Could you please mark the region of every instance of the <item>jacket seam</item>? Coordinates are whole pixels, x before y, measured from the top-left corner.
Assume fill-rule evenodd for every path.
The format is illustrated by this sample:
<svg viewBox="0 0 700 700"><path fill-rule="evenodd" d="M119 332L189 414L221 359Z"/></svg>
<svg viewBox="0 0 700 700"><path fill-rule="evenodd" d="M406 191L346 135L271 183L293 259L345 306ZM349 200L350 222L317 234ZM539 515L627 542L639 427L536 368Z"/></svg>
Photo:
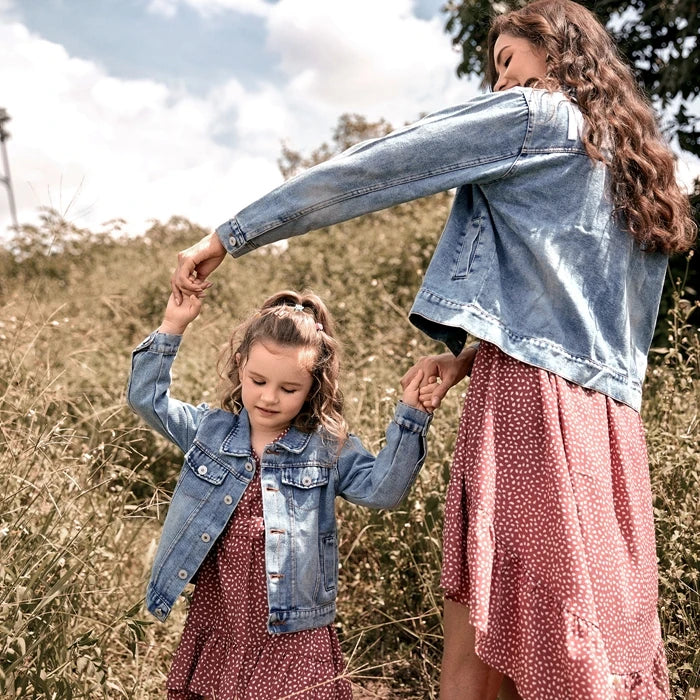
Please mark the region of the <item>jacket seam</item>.
<svg viewBox="0 0 700 700"><path fill-rule="evenodd" d="M260 246L254 244L253 237L258 237L281 226L308 215L357 197L384 191L399 186L427 179L434 176L463 170L476 165L481 165L499 162L515 157L517 161L521 154L521 149L513 153L502 154L497 157L491 158L476 159L472 161L461 162L449 167L435 169L419 176L401 178L373 187L361 188L346 192L295 212L290 216L276 219L267 226L249 230L245 235L245 245L252 245L256 248ZM502 180L502 176L491 181ZM241 225L237 223L239 230Z"/></svg>

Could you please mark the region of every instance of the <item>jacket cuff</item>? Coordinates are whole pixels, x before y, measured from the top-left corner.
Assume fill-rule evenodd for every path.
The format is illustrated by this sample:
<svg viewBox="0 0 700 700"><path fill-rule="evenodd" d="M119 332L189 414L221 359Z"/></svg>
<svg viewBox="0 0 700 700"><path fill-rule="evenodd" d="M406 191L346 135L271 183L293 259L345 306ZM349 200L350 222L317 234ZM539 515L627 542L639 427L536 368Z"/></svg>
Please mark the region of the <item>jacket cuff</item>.
<svg viewBox="0 0 700 700"><path fill-rule="evenodd" d="M426 435L433 418L433 415L417 408L410 406L402 401L398 401L393 420L401 427L413 432L419 433L424 436Z"/></svg>
<svg viewBox="0 0 700 700"><path fill-rule="evenodd" d="M215 231L226 251L234 257L238 257L254 247L250 244L247 244L245 237L236 219L231 219L218 227Z"/></svg>
<svg viewBox="0 0 700 700"><path fill-rule="evenodd" d="M181 343L182 335L171 334L154 331L137 346L133 352L148 350L155 353L166 355L172 355L176 354Z"/></svg>

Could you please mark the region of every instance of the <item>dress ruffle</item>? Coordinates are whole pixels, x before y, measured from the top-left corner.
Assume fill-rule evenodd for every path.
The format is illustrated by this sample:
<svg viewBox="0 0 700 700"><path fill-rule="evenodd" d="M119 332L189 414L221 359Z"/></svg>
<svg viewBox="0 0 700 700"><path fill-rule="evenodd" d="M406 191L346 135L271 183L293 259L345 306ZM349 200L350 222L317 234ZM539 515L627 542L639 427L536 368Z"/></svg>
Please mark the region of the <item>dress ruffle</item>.
<svg viewBox="0 0 700 700"><path fill-rule="evenodd" d="M336 637L326 627L275 637L271 637L262 649L238 647L231 638L215 630L205 631L199 630L186 648L191 650L187 660L181 656L178 660L180 667L189 666L189 672L178 680L168 680L168 700L197 700L214 697L218 700L282 700L286 697L295 700L350 700L349 685L344 675L342 653ZM275 684L269 684L272 675Z"/></svg>
<svg viewBox="0 0 700 700"><path fill-rule="evenodd" d="M476 652L483 661L514 680L522 697L540 700L561 700L565 698L587 698L598 700L667 700L670 696L665 654L660 638L655 652L642 670L617 674L610 672L604 643L598 626L570 612L563 601L559 600L533 572L528 572L518 558L497 546L493 526L487 514L478 511L467 517L466 557L462 580L455 585L445 587L445 597L469 607L470 622L476 627ZM542 685L542 669L532 665L531 660L539 656L546 657L546 676L549 690ZM558 651L558 659L548 652L553 649Z"/></svg>
<svg viewBox="0 0 700 700"><path fill-rule="evenodd" d="M476 629L476 653L485 663L512 678L523 700L667 700L671 695L655 600L655 558L646 541L654 536L643 516L645 483L630 485L635 469L619 466L628 448L620 443L636 431L604 404L610 399L574 387L575 397L566 396L569 383L511 359L494 347L482 343L465 408L445 507L443 585L446 597L468 607L470 620ZM586 406L608 421L604 429L614 433L610 471L626 475L624 499L614 483L606 496L602 479L587 483L594 477L569 474L568 467L547 464L553 454L566 454L570 463L590 434L574 435L579 409ZM625 531L603 543L589 522L585 501L592 492L601 503L609 499L616 504L609 519ZM545 445L540 451L537 438L522 445L516 424L525 417L532 424L539 420ZM614 555L616 538L625 541L629 557ZM499 446L507 435L512 443L505 454ZM518 393L515 402L502 399L508 391ZM622 624L614 620L616 603ZM540 459L535 468L528 471L532 460ZM611 572L615 563L620 565L616 576ZM588 395L598 403L594 411ZM528 527L526 536L516 530Z"/></svg>

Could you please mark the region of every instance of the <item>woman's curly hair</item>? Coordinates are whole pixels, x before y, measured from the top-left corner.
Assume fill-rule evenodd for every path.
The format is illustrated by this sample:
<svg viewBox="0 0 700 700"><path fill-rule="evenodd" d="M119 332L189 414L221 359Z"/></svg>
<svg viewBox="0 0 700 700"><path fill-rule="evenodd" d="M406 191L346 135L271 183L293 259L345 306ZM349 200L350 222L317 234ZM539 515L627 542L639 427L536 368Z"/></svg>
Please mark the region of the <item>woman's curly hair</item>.
<svg viewBox="0 0 700 700"><path fill-rule="evenodd" d="M676 180L673 155L661 135L651 105L638 86L629 67L620 57L613 41L603 26L589 10L570 0L535 0L522 8L496 17L492 23L488 39L487 81L493 88L498 78L494 57L494 45L499 35L505 33L526 39L546 53L547 75L537 85L546 89L561 90L574 97L585 119L583 142L590 158L607 164L611 172L613 204L626 229L646 249L671 254L688 250L693 244L697 227L691 216L689 199L681 190Z"/></svg>
<svg viewBox="0 0 700 700"><path fill-rule="evenodd" d="M246 362L252 347L256 342L272 342L284 347L307 348L315 351L315 360L311 369L312 385L300 412L291 425L305 432L311 432L321 426L342 445L347 437L347 426L343 414L343 398L339 383L339 344L335 337L333 320L329 311L321 299L312 292L282 291L268 298L257 312L235 329L221 353L217 367L219 376L219 396L222 408L237 414L242 409L241 390L239 371Z"/></svg>

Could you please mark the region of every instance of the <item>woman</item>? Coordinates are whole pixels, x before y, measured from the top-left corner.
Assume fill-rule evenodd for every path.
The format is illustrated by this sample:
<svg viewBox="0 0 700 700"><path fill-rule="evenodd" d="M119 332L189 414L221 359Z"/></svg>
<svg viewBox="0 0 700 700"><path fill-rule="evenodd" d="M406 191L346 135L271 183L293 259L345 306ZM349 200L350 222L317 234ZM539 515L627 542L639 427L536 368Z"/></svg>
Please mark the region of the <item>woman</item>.
<svg viewBox="0 0 700 700"><path fill-rule="evenodd" d="M283 184L182 254L172 281L174 291L204 292L208 276L228 252L238 256L258 246L425 195L457 187L454 205L412 309L409 319L430 336L445 342L451 353L421 360L403 379L408 383L416 371L443 379L433 405L475 365L460 427L447 499L444 537L445 643L441 689L442 700L497 697L540 699L666 698L670 694L656 606L657 587L650 488L640 409L642 384L669 253L687 250L696 235L686 199L675 181L672 155L658 132L653 114L604 29L590 12L570 0L537 0L521 10L496 18L489 39L489 79L494 92L435 114L390 135L361 144ZM464 347L468 333L482 340L479 350Z"/></svg>

